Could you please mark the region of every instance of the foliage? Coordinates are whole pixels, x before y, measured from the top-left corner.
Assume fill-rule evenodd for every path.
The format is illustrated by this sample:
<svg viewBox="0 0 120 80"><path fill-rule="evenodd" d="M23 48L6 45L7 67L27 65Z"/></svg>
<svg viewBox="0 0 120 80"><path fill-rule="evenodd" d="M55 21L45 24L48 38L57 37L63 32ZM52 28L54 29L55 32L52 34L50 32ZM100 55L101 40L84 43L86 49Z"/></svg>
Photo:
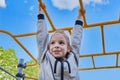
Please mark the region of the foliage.
<svg viewBox="0 0 120 80"><path fill-rule="evenodd" d="M26 67L24 71L22 72L25 73L25 77L26 76L34 78L38 78L39 70L39 69L38 65L34 66L30 66ZM36 63L32 60L31 60L26 63L27 64L32 64ZM26 79L24 80L28 80L30 79Z"/></svg>
<svg viewBox="0 0 120 80"><path fill-rule="evenodd" d="M1 47L0 48L0 66L9 72L14 75L16 75L17 72L18 58L15 53L14 49L8 48L10 49L5 49ZM24 70L23 68L23 74L24 72L25 76L31 77L38 78L38 74L39 68L38 66L32 66L28 67L27 66ZM12 77L6 73L4 71L0 70L0 80L13 80L13 77ZM26 64L31 64L35 63L33 60L29 60L31 61L26 62ZM25 77L25 80L29 80L31 79L26 79Z"/></svg>
<svg viewBox="0 0 120 80"><path fill-rule="evenodd" d="M18 64L18 59L16 55L15 56L15 51L12 49L11 48L7 49L6 50L1 47L0 48L0 66L9 72L14 75L15 73L16 75L17 69L16 65ZM13 80L13 78L4 72L0 70L0 80Z"/></svg>

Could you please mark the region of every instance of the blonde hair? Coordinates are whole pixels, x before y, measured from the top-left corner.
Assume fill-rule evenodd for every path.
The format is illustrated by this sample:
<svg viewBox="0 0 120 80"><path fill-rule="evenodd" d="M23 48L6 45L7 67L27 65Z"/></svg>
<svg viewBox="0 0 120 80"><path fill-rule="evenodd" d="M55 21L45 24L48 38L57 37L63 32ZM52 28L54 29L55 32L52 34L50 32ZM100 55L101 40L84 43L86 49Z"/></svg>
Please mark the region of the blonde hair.
<svg viewBox="0 0 120 80"><path fill-rule="evenodd" d="M57 33L63 34L63 35L65 38L67 42L68 46L70 46L70 42L69 38L63 30L56 30L54 33L54 35L53 33L50 39L50 41L52 37Z"/></svg>

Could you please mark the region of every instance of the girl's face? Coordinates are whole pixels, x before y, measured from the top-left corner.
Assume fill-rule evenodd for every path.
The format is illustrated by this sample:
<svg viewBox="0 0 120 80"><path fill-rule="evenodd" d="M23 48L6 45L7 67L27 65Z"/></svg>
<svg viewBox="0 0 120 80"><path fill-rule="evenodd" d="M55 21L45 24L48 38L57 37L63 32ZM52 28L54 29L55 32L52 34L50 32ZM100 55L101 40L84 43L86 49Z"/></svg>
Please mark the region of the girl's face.
<svg viewBox="0 0 120 80"><path fill-rule="evenodd" d="M69 47L66 39L64 35L60 33L55 33L52 37L50 41L49 48L50 53L55 57L57 58L66 57L64 56L68 53L66 52L70 52L70 47Z"/></svg>

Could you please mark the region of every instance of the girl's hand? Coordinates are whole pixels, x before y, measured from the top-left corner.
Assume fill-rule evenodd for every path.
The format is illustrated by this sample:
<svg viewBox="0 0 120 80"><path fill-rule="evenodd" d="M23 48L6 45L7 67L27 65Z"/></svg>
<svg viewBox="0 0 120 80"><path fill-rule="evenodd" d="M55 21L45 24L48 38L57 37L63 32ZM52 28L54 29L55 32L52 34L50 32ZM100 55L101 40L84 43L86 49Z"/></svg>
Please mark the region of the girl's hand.
<svg viewBox="0 0 120 80"><path fill-rule="evenodd" d="M39 4L38 7L38 14L43 14L43 9L46 9L46 6L43 4Z"/></svg>
<svg viewBox="0 0 120 80"><path fill-rule="evenodd" d="M85 10L82 11L79 7L78 14L77 20L78 19L82 19L82 15L85 14Z"/></svg>

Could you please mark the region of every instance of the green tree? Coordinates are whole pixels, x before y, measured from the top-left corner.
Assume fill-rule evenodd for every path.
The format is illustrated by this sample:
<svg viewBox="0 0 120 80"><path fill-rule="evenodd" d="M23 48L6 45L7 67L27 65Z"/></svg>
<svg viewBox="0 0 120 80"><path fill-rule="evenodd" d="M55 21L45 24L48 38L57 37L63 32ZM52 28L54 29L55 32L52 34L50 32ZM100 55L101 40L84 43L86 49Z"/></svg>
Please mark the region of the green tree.
<svg viewBox="0 0 120 80"><path fill-rule="evenodd" d="M24 72L26 76L34 78L38 78L39 70L39 66L37 64L36 66L32 66L26 67L23 72L23 74ZM36 63L32 60L31 60L26 63L27 64L32 64ZM28 80L30 79L26 79L24 80Z"/></svg>
<svg viewBox="0 0 120 80"><path fill-rule="evenodd" d="M17 72L18 58L15 53L14 49L8 48L10 49L5 49L2 47L0 47L0 66L9 72L14 75L16 75ZM23 73L27 76L29 77L38 78L38 75L39 69L38 65L34 66L26 67L27 68L23 69ZM13 80L14 78L4 72L5 71L0 70L0 80ZM26 64L32 64L35 62L32 60L28 61L27 60ZM27 80L31 80L29 79L24 79Z"/></svg>
<svg viewBox="0 0 120 80"><path fill-rule="evenodd" d="M18 59L16 55L15 56L15 51L12 49L11 48L7 49L6 50L1 47L0 48L0 66L9 72L14 75L15 73L16 75L17 69L16 65L18 64ZM4 72L0 70L0 80L13 80L13 77L12 77Z"/></svg>

